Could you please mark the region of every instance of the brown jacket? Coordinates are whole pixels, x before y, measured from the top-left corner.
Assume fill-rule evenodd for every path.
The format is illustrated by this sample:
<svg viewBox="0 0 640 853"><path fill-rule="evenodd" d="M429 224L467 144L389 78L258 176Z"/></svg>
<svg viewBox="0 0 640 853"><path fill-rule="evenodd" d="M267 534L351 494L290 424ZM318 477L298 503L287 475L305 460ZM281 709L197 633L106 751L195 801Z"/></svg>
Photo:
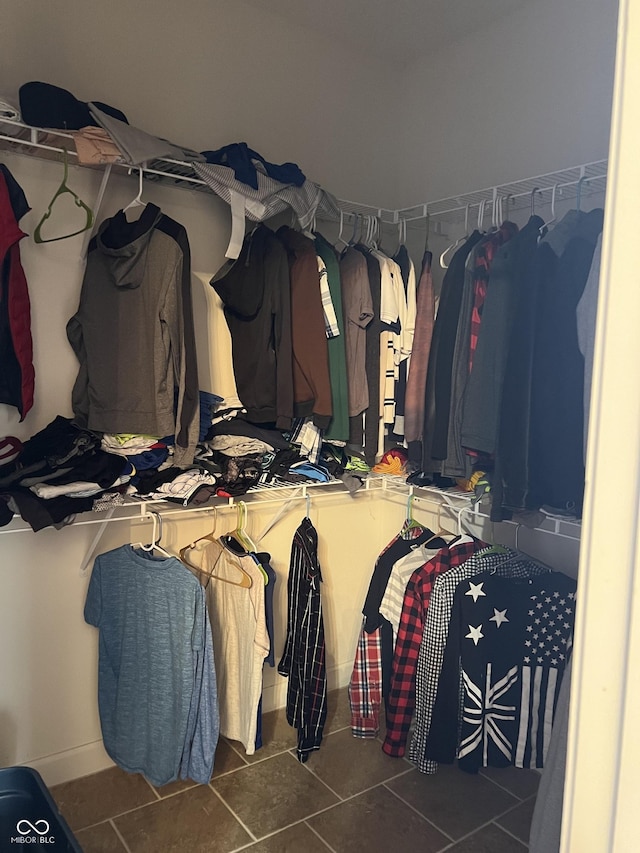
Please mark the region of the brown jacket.
<svg viewBox="0 0 640 853"><path fill-rule="evenodd" d="M316 253L313 241L289 227L284 226L276 232L288 252L291 284L291 312L293 367L294 412L297 417L313 416L313 421L318 428L327 429L332 415L332 404L327 342Z"/></svg>

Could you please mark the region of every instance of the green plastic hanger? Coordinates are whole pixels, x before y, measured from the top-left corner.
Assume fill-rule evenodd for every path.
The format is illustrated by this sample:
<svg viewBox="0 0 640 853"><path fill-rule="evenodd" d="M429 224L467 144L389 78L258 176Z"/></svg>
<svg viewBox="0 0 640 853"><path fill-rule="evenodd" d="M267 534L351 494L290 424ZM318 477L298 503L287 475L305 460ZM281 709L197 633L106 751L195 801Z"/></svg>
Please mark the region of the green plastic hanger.
<svg viewBox="0 0 640 853"><path fill-rule="evenodd" d="M67 150L63 149L63 156L64 174L62 182L53 197L46 211L37 225L33 236L34 242L39 244L58 241L72 237L82 233L92 227L94 220L93 210L67 185L68 169ZM41 233L42 227L51 216L53 208L58 198L67 193L71 195L74 199L76 206L84 210L86 214L86 220L83 227L71 233L52 238L42 238Z"/></svg>

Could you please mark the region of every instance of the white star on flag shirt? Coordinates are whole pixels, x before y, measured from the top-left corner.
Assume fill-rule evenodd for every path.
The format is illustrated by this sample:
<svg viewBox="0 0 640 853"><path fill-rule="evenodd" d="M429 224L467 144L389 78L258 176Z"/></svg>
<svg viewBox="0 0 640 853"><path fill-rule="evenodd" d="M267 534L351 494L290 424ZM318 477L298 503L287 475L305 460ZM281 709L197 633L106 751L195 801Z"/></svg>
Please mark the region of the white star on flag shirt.
<svg viewBox="0 0 640 853"><path fill-rule="evenodd" d="M480 596L486 596L486 594L483 590L483 582L476 584L470 581L469 580L470 589L464 594L473 597L474 603L476 602Z"/></svg>
<svg viewBox="0 0 640 853"><path fill-rule="evenodd" d="M510 620L506 617L507 609L499 611L498 609L494 607L494 616L490 618L490 621L494 621L496 624L496 626L498 629L503 622L509 622Z"/></svg>

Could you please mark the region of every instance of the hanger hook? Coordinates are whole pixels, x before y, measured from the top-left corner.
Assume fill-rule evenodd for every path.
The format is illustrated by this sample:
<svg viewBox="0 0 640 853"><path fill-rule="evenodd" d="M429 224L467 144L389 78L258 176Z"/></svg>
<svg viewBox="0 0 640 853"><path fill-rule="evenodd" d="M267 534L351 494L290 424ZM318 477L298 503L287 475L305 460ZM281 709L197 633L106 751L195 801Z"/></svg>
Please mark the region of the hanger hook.
<svg viewBox="0 0 640 853"><path fill-rule="evenodd" d="M479 231L481 231L484 218L486 203L485 198L479 203L478 218L477 227Z"/></svg>
<svg viewBox="0 0 640 853"><path fill-rule="evenodd" d="M516 526L515 535L514 546L514 550L517 551L519 550L518 544L519 538L519 533L521 526L521 522L519 522Z"/></svg>
<svg viewBox="0 0 640 853"><path fill-rule="evenodd" d="M311 498L308 492L305 496L306 504L306 517L310 519L311 499Z"/></svg>
<svg viewBox="0 0 640 853"><path fill-rule="evenodd" d="M530 202L530 212L531 216L533 216L535 212L535 194L539 191L539 187L533 187L535 188L531 191Z"/></svg>
<svg viewBox="0 0 640 853"><path fill-rule="evenodd" d="M584 183L587 179L585 174L583 173L579 179L577 184L576 199L576 207L579 212L581 208L582 188Z"/></svg>

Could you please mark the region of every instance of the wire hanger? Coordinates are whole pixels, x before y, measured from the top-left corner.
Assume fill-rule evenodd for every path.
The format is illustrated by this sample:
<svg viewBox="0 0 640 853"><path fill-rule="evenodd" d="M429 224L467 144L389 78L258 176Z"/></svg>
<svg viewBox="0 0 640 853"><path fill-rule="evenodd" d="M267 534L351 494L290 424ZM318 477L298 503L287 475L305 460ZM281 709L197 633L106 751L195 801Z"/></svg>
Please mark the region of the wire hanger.
<svg viewBox="0 0 640 853"><path fill-rule="evenodd" d="M123 208L123 213L133 208L140 206L146 206L145 202L142 200L143 188L143 170L141 167L138 169L139 183L139 188L137 194L127 206Z"/></svg>
<svg viewBox="0 0 640 853"><path fill-rule="evenodd" d="M232 564L240 571L241 578L238 582L215 574L215 570L225 547L215 535L216 523L216 511L214 506L214 521L212 530L207 534L198 538L188 545L183 547L179 552L180 558L185 564L199 573L207 575L207 586L211 579L219 580L227 583L245 588L251 588L253 581L251 577L241 564L237 557L233 556ZM204 541L208 541L216 543L220 547L220 552L214 564L209 571L205 571L202 567L192 562L190 558L190 552L194 550L197 544Z"/></svg>
<svg viewBox="0 0 640 853"><path fill-rule="evenodd" d="M48 243L70 238L84 232L92 227L94 220L94 215L92 209L67 185L68 175L68 157L67 150L63 148L63 163L64 171L62 181L50 202L47 209L38 223L35 229L33 237L35 243L39 244ZM51 238L46 238L42 237L42 227L52 215L53 209L56 202L59 198L66 194L70 194L73 198L76 206L84 210L86 217L83 227L70 233Z"/></svg>

